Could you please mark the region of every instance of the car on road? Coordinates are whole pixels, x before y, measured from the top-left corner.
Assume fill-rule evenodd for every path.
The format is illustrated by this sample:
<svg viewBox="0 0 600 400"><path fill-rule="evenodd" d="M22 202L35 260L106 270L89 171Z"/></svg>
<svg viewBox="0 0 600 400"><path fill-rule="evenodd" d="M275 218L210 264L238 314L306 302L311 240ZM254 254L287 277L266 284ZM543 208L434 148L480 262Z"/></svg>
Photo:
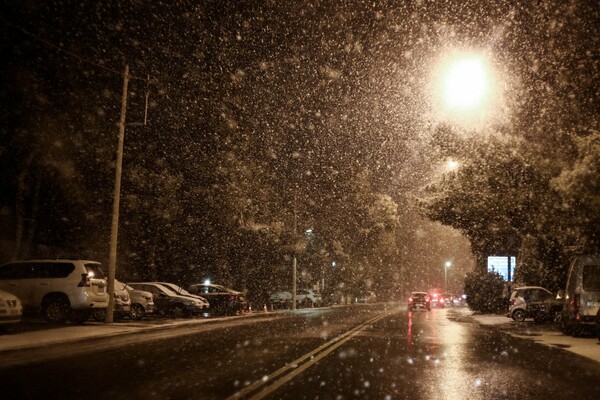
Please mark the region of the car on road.
<svg viewBox="0 0 600 400"><path fill-rule="evenodd" d="M430 302L431 307L436 308L444 308L445 306L445 302L440 292L434 290L430 292L428 296L429 296Z"/></svg>
<svg viewBox="0 0 600 400"><path fill-rule="evenodd" d="M203 304L197 300L189 297L179 295L169 288L156 282L135 282L127 284L132 288L152 293L156 314L165 315L176 317L187 317L199 314L203 308Z"/></svg>
<svg viewBox="0 0 600 400"><path fill-rule="evenodd" d="M454 295L453 295L450 293L442 293L440 296L440 297L439 301L443 303L445 307L452 307L454 304Z"/></svg>
<svg viewBox="0 0 600 400"><path fill-rule="evenodd" d="M107 283L99 262L77 259L34 259L11 262L0 266L0 289L14 294L20 299L25 311L41 312L48 321L54 323L63 323L69 320L79 323L86 321L95 309L105 309L108 305Z"/></svg>
<svg viewBox="0 0 600 400"><path fill-rule="evenodd" d="M113 316L116 320L130 315L131 307L131 299L129 293L126 289L125 284L115 279L114 284L114 294L113 292L114 302ZM104 321L106 317L106 309L102 308L103 309L96 309L92 314L92 318L97 321L100 322Z"/></svg>
<svg viewBox="0 0 600 400"><path fill-rule="evenodd" d="M415 309L425 309L430 312L431 308L431 301L428 293L424 292L412 292L408 300L408 310L411 311Z"/></svg>
<svg viewBox="0 0 600 400"><path fill-rule="evenodd" d="M201 296L189 293L187 290L173 283L163 282L157 282L171 289L179 295L193 298L199 301L202 305L202 309L205 310L209 308L210 304L207 299Z"/></svg>
<svg viewBox="0 0 600 400"><path fill-rule="evenodd" d="M19 299L14 295L5 291L0 290L0 331L6 330L8 326L19 323L21 320L23 309L22 305Z"/></svg>
<svg viewBox="0 0 600 400"><path fill-rule="evenodd" d="M235 314L239 312L242 312L249 307L244 294L221 285L203 283L205 284L193 284L189 286L188 291L189 293L200 296L206 299L210 305L211 312L222 314Z"/></svg>
<svg viewBox="0 0 600 400"><path fill-rule="evenodd" d="M556 300L554 295L548 290L539 286L523 286L525 287L514 288L511 294L507 316L512 318L513 320L521 322L528 318L534 318L534 310L537 310L541 308L546 309L550 312L554 313L562 307L560 302Z"/></svg>

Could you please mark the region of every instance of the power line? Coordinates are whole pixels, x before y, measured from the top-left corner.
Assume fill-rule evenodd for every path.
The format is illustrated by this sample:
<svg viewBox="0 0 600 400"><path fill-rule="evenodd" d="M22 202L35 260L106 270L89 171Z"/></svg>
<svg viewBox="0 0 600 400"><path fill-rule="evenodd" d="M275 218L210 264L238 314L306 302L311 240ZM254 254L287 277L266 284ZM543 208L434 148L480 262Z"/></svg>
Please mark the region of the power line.
<svg viewBox="0 0 600 400"><path fill-rule="evenodd" d="M47 46L65 54L80 61L94 66L118 76L122 76L122 72L103 65L97 62L83 57L75 53L69 51L60 46L59 46L44 39L11 22L0 16L0 20L12 27L18 30L40 42ZM132 79L149 82L149 78L144 78L131 75L129 77L130 81Z"/></svg>

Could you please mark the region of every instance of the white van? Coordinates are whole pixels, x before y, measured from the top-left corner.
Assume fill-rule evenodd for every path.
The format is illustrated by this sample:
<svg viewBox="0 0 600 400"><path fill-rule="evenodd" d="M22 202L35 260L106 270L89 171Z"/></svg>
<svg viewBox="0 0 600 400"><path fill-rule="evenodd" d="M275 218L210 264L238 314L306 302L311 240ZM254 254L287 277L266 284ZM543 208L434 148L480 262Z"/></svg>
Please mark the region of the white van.
<svg viewBox="0 0 600 400"><path fill-rule="evenodd" d="M585 255L575 257L570 264L568 279L564 298L564 302L562 318L562 331L567 334L576 334L584 330L593 331L596 319L600 312L600 255Z"/></svg>
<svg viewBox="0 0 600 400"><path fill-rule="evenodd" d="M85 322L89 317L93 309L107 307L109 298L107 292L107 284L102 271L100 263L93 261L65 259L39 259L11 262L0 266L0 290L4 290L14 294L21 300L24 309L36 312L41 312L49 322L60 323L70 320L77 322Z"/></svg>

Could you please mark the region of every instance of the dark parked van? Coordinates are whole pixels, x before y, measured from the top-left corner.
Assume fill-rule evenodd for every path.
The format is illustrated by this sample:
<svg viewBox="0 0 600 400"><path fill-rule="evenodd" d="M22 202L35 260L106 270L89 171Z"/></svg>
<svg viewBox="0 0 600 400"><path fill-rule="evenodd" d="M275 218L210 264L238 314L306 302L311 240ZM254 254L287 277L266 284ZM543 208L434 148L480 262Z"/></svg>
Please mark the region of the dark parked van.
<svg viewBox="0 0 600 400"><path fill-rule="evenodd" d="M571 334L576 334L582 331L593 331L597 317L600 313L600 255L585 255L575 257L570 264L568 279L564 299L564 303L562 321L562 329L564 333Z"/></svg>

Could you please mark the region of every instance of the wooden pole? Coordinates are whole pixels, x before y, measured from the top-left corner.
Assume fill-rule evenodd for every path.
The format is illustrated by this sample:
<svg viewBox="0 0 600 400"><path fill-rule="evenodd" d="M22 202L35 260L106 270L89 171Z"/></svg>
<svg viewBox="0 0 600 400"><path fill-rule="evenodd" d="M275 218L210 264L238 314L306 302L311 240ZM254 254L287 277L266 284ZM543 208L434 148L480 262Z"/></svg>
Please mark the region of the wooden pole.
<svg viewBox="0 0 600 400"><path fill-rule="evenodd" d="M108 278L108 284L109 304L106 313L106 323L113 323L114 301L114 283L116 272L117 248L120 198L122 167L125 127L127 100L128 84L129 66L125 65L123 81L123 87L121 107L121 113L119 125L119 133L114 191L110 247Z"/></svg>

